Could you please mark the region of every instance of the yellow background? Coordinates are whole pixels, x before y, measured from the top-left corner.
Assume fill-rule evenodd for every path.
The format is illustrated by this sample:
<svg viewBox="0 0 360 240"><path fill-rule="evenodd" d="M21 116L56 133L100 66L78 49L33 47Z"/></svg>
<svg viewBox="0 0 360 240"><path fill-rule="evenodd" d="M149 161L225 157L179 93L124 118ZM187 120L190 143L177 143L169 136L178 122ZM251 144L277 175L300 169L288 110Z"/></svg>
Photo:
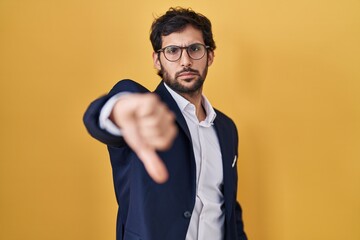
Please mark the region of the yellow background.
<svg viewBox="0 0 360 240"><path fill-rule="evenodd" d="M318 0L288 1L246 0L142 1L108 0L96 1L74 0L0 0L0 184L0 239L9 240L17 239L44 240L115 239L116 204L112 182L111 169L105 146L90 138L82 123L82 115L90 101L104 93L121 78L132 78L153 89L159 80L152 65L149 29L154 16L162 14L170 6L189 6L212 19L214 35L218 48L206 82L205 93L213 104L233 118L237 124L240 135L239 196L243 206L246 230L251 240L360 240L360 2L356 0Z"/></svg>

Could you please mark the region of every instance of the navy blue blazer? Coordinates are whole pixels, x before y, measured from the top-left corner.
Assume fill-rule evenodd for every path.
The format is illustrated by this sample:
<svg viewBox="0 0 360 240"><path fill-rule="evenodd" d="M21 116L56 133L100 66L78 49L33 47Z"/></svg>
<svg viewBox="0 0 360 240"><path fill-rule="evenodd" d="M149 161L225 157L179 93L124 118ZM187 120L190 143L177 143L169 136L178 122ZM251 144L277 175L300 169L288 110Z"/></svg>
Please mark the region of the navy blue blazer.
<svg viewBox="0 0 360 240"><path fill-rule="evenodd" d="M190 133L185 120L175 101L161 81L154 93L158 94L161 100L175 113L178 133L171 148L166 151L158 151L159 155L164 162L169 172L169 180L163 184L157 184L148 175L142 163L137 156L127 145L122 137L114 136L99 127L99 113L106 101L114 95L122 91L141 93L149 92L146 88L131 80L122 80L115 85L108 94L92 102L86 112L83 119L88 132L95 138L107 145L111 161L115 191L118 204L117 231L117 240L184 240L186 235L195 202L196 176L196 169L195 160ZM215 110L217 115L214 124L219 139L222 156L224 182L223 186L225 217L225 240L246 240L247 238L243 228L242 213L241 207L236 200L237 192L237 167L233 163L238 153L238 137L236 127L232 120L219 111Z"/></svg>

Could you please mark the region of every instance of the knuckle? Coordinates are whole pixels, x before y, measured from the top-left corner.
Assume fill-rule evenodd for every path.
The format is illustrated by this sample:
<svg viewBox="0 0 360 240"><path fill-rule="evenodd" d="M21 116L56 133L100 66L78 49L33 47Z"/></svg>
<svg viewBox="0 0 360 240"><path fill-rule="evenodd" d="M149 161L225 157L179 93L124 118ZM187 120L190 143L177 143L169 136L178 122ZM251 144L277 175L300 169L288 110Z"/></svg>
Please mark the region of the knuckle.
<svg viewBox="0 0 360 240"><path fill-rule="evenodd" d="M145 100L148 102L146 103L153 104L159 102L159 98L156 94L150 93L149 93L145 95Z"/></svg>

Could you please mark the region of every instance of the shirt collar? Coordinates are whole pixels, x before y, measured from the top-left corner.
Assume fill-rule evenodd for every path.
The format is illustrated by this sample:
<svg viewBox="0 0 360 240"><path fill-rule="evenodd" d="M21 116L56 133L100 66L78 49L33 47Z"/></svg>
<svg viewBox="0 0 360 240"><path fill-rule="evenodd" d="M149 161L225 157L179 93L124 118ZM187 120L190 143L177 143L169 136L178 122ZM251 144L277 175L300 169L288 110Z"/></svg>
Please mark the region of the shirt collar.
<svg viewBox="0 0 360 240"><path fill-rule="evenodd" d="M202 106L204 107L206 114L206 119L203 121L205 122L212 125L216 117L216 113L212 106L208 100L203 94L202 97ZM189 101L179 94L172 89L164 82L164 85L171 95L175 101L182 112L186 110L184 109L190 104L192 104Z"/></svg>

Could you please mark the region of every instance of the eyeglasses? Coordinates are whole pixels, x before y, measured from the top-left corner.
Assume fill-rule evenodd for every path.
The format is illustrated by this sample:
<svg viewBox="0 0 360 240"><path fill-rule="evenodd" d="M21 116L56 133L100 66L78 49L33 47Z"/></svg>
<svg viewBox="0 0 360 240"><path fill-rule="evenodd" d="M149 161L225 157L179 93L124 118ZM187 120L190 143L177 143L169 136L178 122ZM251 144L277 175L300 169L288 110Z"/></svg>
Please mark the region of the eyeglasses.
<svg viewBox="0 0 360 240"><path fill-rule="evenodd" d="M186 51L189 57L194 60L198 60L204 57L204 56L206 52L210 47L199 43L195 43L185 47L183 47L172 45L163 48L157 51L158 53L163 52L165 57L168 61L173 62L177 61L181 58L183 50L186 49Z"/></svg>

